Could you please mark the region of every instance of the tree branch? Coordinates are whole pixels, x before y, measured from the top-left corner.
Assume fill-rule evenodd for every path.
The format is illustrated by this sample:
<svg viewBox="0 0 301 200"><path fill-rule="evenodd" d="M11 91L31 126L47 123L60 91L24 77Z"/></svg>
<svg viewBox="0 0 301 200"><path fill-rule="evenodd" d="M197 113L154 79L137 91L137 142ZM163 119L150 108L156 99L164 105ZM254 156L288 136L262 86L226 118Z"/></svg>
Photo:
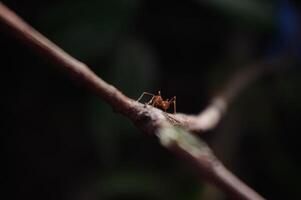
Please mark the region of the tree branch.
<svg viewBox="0 0 301 200"><path fill-rule="evenodd" d="M0 21L9 31L23 42L53 62L58 68L62 69L77 82L82 82L82 84L97 94L102 99L112 106L115 111L120 113L127 117L141 130L146 133L158 136L161 142L161 144L182 158L190 161L197 171L204 179L220 188L228 194L236 199L259 200L263 198L253 190L228 171L214 155L207 145L198 138L188 133L185 129L201 128L198 126L191 126L194 124L205 123L201 119L202 114L195 117L182 114L176 115L169 115L160 110L148 105L144 105L127 97L113 86L105 82L93 72L83 63L72 57L33 28L13 12L7 8L4 4L0 2ZM226 106L218 100L215 100L211 106L205 111L206 115L212 115L210 110L216 107L224 111ZM223 93L223 98L226 103L235 96L233 92L231 92L233 85L230 83L228 92ZM175 123L182 125L184 129L174 128ZM236 87L234 91L238 91L241 89ZM170 119L176 119L176 123Z"/></svg>
<svg viewBox="0 0 301 200"><path fill-rule="evenodd" d="M226 111L229 106L237 96L253 82L262 75L266 72L272 69L274 65L270 63L264 62L259 62L257 63L242 69L236 72L230 79L226 85L221 92L217 96L213 98L211 102L202 112L197 115L192 115L180 114L176 115L176 119L181 122L185 129L193 132L204 132L215 128L219 123Z"/></svg>

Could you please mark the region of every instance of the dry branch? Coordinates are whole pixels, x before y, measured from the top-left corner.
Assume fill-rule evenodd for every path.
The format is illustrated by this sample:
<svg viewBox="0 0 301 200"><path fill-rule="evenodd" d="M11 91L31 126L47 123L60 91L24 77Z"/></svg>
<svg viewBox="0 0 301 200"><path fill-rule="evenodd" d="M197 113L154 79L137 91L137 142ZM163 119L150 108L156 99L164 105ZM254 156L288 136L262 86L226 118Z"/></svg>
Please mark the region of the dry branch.
<svg viewBox="0 0 301 200"><path fill-rule="evenodd" d="M211 102L202 112L195 116L191 115L181 114L176 115L175 118L182 123L186 130L194 132L198 132L198 133L207 131L215 128L219 123L226 111L229 106L236 97L248 86L260 76L266 72L272 70L274 65L271 65L271 63L263 62L258 62L258 63L251 65L236 72L230 79L226 85L223 89L217 96L213 98Z"/></svg>
<svg viewBox="0 0 301 200"><path fill-rule="evenodd" d="M215 118L214 126L217 124L222 114L216 118L214 109L219 109L221 114L225 110L228 103L241 88L236 88L232 93L233 88L236 84L235 82L229 85L228 88L221 98L216 99L205 111L198 116L192 116L181 114L168 116L167 114L153 107L141 104L127 97L121 92L113 86L105 82L93 72L83 63L72 57L33 28L13 12L0 2L0 21L10 33L14 35L26 44L53 62L58 68L62 69L77 82L82 82L82 84L97 94L102 99L112 106L115 111L121 113L132 121L141 130L146 133L158 136L162 145L171 150L177 155L182 158L189 161L201 176L207 181L215 185L235 199L257 200L264 199L260 195L241 181L224 167L220 161L215 157L207 145L195 136L183 129L191 130L195 129L207 130L197 125L204 123L204 116L209 123ZM175 118L177 122L183 128L176 128L170 118Z"/></svg>

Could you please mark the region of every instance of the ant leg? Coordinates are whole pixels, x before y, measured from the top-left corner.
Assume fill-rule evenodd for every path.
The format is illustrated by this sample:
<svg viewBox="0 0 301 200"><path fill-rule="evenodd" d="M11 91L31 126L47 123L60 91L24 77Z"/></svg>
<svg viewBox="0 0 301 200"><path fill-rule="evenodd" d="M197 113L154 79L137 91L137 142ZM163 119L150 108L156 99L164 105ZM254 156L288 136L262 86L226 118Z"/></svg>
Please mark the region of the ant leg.
<svg viewBox="0 0 301 200"><path fill-rule="evenodd" d="M153 105L153 100L155 96L154 96L149 100L151 101L147 102L147 105L150 105L152 103Z"/></svg>
<svg viewBox="0 0 301 200"><path fill-rule="evenodd" d="M143 98L144 95L149 95L153 97L156 95L146 92L143 92L140 97L135 101L139 101L138 102Z"/></svg>
<svg viewBox="0 0 301 200"><path fill-rule="evenodd" d="M170 100L168 101L171 103L173 103L174 109L174 114L176 114L176 96L175 96Z"/></svg>
<svg viewBox="0 0 301 200"><path fill-rule="evenodd" d="M174 114L176 114L176 100L173 101L174 107Z"/></svg>
<svg viewBox="0 0 301 200"><path fill-rule="evenodd" d="M153 107L157 107L154 105L157 103L155 101L152 101L150 102ZM154 96L152 99L153 100Z"/></svg>

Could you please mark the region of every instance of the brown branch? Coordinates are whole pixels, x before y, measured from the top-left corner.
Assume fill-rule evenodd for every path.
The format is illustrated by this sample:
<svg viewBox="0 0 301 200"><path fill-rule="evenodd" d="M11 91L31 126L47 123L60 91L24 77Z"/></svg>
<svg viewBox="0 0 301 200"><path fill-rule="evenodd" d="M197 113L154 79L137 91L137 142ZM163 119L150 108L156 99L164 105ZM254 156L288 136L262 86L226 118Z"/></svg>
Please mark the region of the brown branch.
<svg viewBox="0 0 301 200"><path fill-rule="evenodd" d="M174 118L181 123L185 129L194 132L202 133L215 128L218 125L226 111L229 106L237 96L253 82L262 75L266 72L272 70L276 66L269 62L259 62L248 67L242 69L236 72L230 79L226 85L220 93L213 98L211 102L202 112L197 115L177 114Z"/></svg>
<svg viewBox="0 0 301 200"><path fill-rule="evenodd" d="M224 167L213 154L207 145L196 137L190 134L183 129L176 128L170 123L174 123L167 114L153 107L141 104L123 95L118 89L102 80L83 63L74 58L65 52L60 48L38 32L0 2L0 21L9 31L23 42L50 60L54 62L57 67L64 70L77 82L82 82L82 84L97 94L102 99L112 106L114 110L122 114L132 120L139 129L146 133L158 136L163 146L173 151L184 159L189 160L192 164L205 180L215 185L236 199L246 199L248 200L263 199L260 195L242 182ZM173 116L184 128L187 123L187 119L190 117L193 123L193 117L187 116L185 120L177 116ZM224 94L230 99L234 94L229 93ZM181 116L185 116L183 113ZM189 125L186 128L189 129Z"/></svg>
<svg viewBox="0 0 301 200"><path fill-rule="evenodd" d="M207 181L223 189L228 195L234 199L264 199L234 175L230 171L226 169L224 165L216 158L211 150L205 142L199 139L194 135L187 132L186 130L178 128L164 128L159 132L159 136L161 143L169 149L173 150L177 154L192 164L192 165L202 177L206 178Z"/></svg>

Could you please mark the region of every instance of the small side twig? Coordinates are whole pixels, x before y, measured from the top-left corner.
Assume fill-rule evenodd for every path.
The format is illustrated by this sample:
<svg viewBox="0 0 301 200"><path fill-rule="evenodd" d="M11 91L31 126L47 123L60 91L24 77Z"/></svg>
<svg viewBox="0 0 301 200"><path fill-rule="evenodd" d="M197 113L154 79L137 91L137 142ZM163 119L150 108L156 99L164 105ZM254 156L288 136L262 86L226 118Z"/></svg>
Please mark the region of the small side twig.
<svg viewBox="0 0 301 200"><path fill-rule="evenodd" d="M236 199L257 200L264 199L260 195L241 181L233 174L227 170L213 154L207 145L196 137L190 134L186 130L180 129L176 129L168 118L165 113L151 106L144 105L129 98L113 86L105 82L93 72L83 63L72 57L33 28L13 12L0 2L0 21L9 31L23 42L53 62L59 68L65 70L76 82L80 81L85 86L95 93L106 102L111 105L114 110L122 114L133 121L139 129L146 133L158 136L163 146L174 152L179 156L190 161L196 169L199 174L206 180L217 186L228 194ZM193 125L193 117L187 115L186 122L180 118L175 119L185 128L185 122L189 125L187 120L190 117ZM190 129L187 125L185 129Z"/></svg>
<svg viewBox="0 0 301 200"><path fill-rule="evenodd" d="M193 115L179 114L174 117L182 123L186 130L194 132L204 132L215 128L219 123L229 106L232 102L240 93L265 72L269 70L273 67L271 63L259 62L248 67L242 69L238 71L231 77L229 81L220 93L213 98L211 102L202 112L197 115Z"/></svg>

